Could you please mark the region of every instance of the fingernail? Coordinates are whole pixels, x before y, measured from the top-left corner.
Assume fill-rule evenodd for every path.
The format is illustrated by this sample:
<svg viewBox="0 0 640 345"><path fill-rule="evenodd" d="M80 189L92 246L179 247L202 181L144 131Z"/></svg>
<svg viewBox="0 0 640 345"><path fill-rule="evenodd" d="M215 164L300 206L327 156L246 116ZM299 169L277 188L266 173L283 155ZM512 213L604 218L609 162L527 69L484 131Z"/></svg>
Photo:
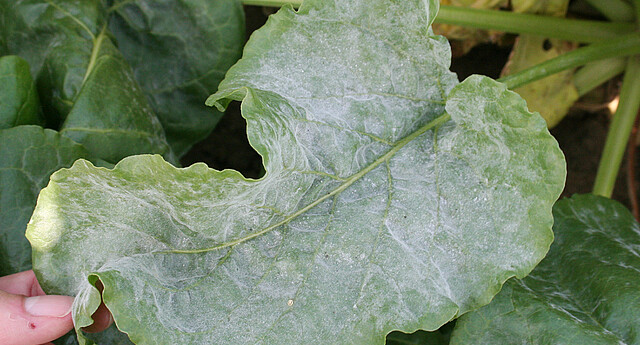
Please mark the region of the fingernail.
<svg viewBox="0 0 640 345"><path fill-rule="evenodd" d="M73 300L71 297L65 296L36 296L24 298L24 307L26 312L34 316L64 317L70 314Z"/></svg>

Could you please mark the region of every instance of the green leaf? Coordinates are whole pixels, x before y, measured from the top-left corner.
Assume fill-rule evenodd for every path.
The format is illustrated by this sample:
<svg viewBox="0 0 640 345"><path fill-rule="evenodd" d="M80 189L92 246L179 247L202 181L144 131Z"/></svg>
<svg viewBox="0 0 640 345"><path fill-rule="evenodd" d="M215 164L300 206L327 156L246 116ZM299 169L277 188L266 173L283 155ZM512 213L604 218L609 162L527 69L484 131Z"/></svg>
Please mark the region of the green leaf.
<svg viewBox="0 0 640 345"><path fill-rule="evenodd" d="M449 343L448 338L437 331L431 332L422 331L418 331L412 334L407 334L399 332L394 332L388 335L386 344L389 345L448 345Z"/></svg>
<svg viewBox="0 0 640 345"><path fill-rule="evenodd" d="M430 332L422 331L418 331L412 334L407 334L399 332L394 332L388 335L386 344L389 345L449 345L448 337L439 333L438 331Z"/></svg>
<svg viewBox="0 0 640 345"><path fill-rule="evenodd" d="M591 195L578 195L559 201L554 208L556 239L547 256L529 276L522 280L510 280L490 305L459 318L450 344L640 344L640 253L640 226L624 206L612 200Z"/></svg>
<svg viewBox="0 0 640 345"><path fill-rule="evenodd" d="M77 337L74 331L72 330L63 336L51 342L55 345L76 345L78 344Z"/></svg>
<svg viewBox="0 0 640 345"><path fill-rule="evenodd" d="M21 126L8 129L0 129L0 276L11 274L31 268L31 249L24 235L28 222L36 203L36 199L41 189L46 186L50 176L53 172L63 167L69 167L76 159L89 157L87 151L80 145L54 131L36 126Z"/></svg>
<svg viewBox="0 0 640 345"><path fill-rule="evenodd" d="M144 95L132 76L131 70L106 34L102 32L97 37L86 77L81 90L75 98L74 104L61 127L62 134L82 144L95 156L113 163L127 156L143 153L167 153L169 158L175 161L165 140L162 127L146 100Z"/></svg>
<svg viewBox="0 0 640 345"><path fill-rule="evenodd" d="M444 325L437 330L432 332L420 331L410 334L399 332L391 332L387 337L386 345L449 345L450 337L455 324L455 321Z"/></svg>
<svg viewBox="0 0 640 345"><path fill-rule="evenodd" d="M85 334L89 344L114 345L130 345L132 344L126 334L119 332L114 323L108 329L99 333L91 333ZM77 334L73 330L64 336L54 341L53 340L54 345L78 345Z"/></svg>
<svg viewBox="0 0 640 345"><path fill-rule="evenodd" d="M140 153L160 153L175 161L166 142L162 127L148 103L144 94L134 79L132 71L112 42L106 30L107 12L100 0L75 1L63 0L0 0L4 2L3 7L14 16L10 24L4 24L2 29L8 38L9 50L29 61L36 79L45 115L50 127L59 129L61 133L84 145L93 155L113 163L128 155Z"/></svg>
<svg viewBox="0 0 640 345"><path fill-rule="evenodd" d="M241 3L235 0L134 0L116 0L112 7L109 26L125 58L133 68L136 79L142 86L163 126L169 143L177 155L181 156L196 142L206 137L223 114L205 106L204 102L211 93L215 92L225 73L240 56L245 37L244 15Z"/></svg>
<svg viewBox="0 0 640 345"><path fill-rule="evenodd" d="M0 0L4 11L12 19L7 22L0 23L3 35L7 37L8 48L11 53L20 56L29 62L32 74L37 80L39 94L49 125L56 128L64 121L74 104L75 99L80 91L88 73L94 44L104 25L105 10L99 0L76 1L62 0Z"/></svg>
<svg viewBox="0 0 640 345"><path fill-rule="evenodd" d="M35 85L31 77L28 64L25 60L17 56L4 56L0 58L0 129L5 129L20 125L35 124L43 124L39 107L39 102Z"/></svg>
<svg viewBox="0 0 640 345"><path fill-rule="evenodd" d="M297 12L286 6L253 35L240 62L230 70L218 93L208 100L222 108L233 99L241 99L249 140L263 158L267 174L259 180L246 179L233 170L215 171L200 163L180 170L153 155L124 158L113 170L96 168L84 160L54 174L48 187L41 194L28 230L38 279L48 292L76 295L73 314L77 329L87 325L102 296L94 286L99 279L104 286L103 297L117 324L135 343L198 344L214 341L218 344L305 344L326 342L338 344L382 344L390 331L434 330L461 314L488 303L509 276L524 277L545 256L551 241L551 207L563 187L565 170L563 156L540 116L529 113L522 98L489 78L472 77L459 85L449 70L450 52L446 41L429 30L438 6L437 1L408 0L401 3L389 0L306 1Z"/></svg>
<svg viewBox="0 0 640 345"><path fill-rule="evenodd" d="M239 58L244 38L244 16L240 2L235 0L161 0L112 1L102 0L73 1L67 0L0 0L0 6L5 14L5 22L0 21L0 30L8 44L9 51L28 60L36 77L46 115L52 128L68 127L65 134L81 142L95 154L114 162L131 153L161 153L173 160L167 146L161 123L175 154L182 155L194 143L206 137L222 114L206 107L203 102L217 87L227 69Z"/></svg>

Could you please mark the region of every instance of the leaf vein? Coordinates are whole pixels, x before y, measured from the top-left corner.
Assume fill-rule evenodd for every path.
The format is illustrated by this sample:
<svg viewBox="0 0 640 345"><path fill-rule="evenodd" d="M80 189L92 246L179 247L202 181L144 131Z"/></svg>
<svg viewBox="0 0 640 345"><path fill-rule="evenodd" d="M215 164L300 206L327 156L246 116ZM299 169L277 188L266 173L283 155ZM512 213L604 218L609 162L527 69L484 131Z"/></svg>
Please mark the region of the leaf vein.
<svg viewBox="0 0 640 345"><path fill-rule="evenodd" d="M334 219L337 201L337 195L333 200L331 208L329 212L329 218L323 232L323 236L321 240L318 244L314 252L312 262L300 285L291 299L295 301L300 292L304 287L315 266L316 260L320 251L320 249L325 242L329 231L330 226ZM288 307L284 312L280 314L278 318L267 328L262 336L256 341L258 342L264 340L268 332L273 329L282 318L283 317L290 312L295 304Z"/></svg>
<svg viewBox="0 0 640 345"><path fill-rule="evenodd" d="M380 223L379 230L375 240L372 248L367 257L367 268L363 276L362 280L360 284L359 292L354 303L355 308L361 299L363 297L364 289L368 281L369 281L372 263L371 259L378 248L382 234L386 225L386 221L388 218L393 192L393 186L391 173L389 164L388 159L385 163L387 180L387 198L384 213Z"/></svg>
<svg viewBox="0 0 640 345"><path fill-rule="evenodd" d="M395 155L399 150L407 144L426 132L452 119L449 114L444 113L396 143L388 152L360 171L354 174L343 183L333 190L288 216L284 219L259 231L235 240L210 247L193 249L177 249L168 251L175 253L201 253L220 249L236 245L260 236L273 230L289 222L293 219L303 214L327 199L339 194L372 170Z"/></svg>
<svg viewBox="0 0 640 345"><path fill-rule="evenodd" d="M56 9L63 13L67 16L69 17L79 25L89 34L91 38L95 40L95 36L91 30L79 19L63 8L57 4L50 0L45 0L46 2Z"/></svg>

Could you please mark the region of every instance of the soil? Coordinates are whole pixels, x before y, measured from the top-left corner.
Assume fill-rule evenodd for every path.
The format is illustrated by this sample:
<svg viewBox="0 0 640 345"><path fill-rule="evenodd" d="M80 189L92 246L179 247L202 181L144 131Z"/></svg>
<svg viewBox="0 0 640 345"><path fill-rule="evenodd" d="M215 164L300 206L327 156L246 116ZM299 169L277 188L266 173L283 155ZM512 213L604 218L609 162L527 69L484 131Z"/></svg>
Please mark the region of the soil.
<svg viewBox="0 0 640 345"><path fill-rule="evenodd" d="M567 159L567 181L563 196L570 196L576 193L589 193L592 189L610 121L608 110L590 111L575 107L558 126L551 130L552 135L556 138ZM211 167L219 170L228 168L238 170L247 177L258 178L263 172L261 158L249 144L246 135L246 123L240 113L238 101L230 105L225 115L209 137L195 146L182 160L183 167L198 162L205 162ZM501 47L494 45L482 45L474 48L467 54L452 61L452 69L462 80L471 74L481 74L497 78L509 55L510 47ZM263 25L271 10L258 7L246 6L247 22L247 36L256 29ZM626 158L622 165L614 193L613 198L630 207L630 203L626 183ZM640 168L636 162L636 182Z"/></svg>

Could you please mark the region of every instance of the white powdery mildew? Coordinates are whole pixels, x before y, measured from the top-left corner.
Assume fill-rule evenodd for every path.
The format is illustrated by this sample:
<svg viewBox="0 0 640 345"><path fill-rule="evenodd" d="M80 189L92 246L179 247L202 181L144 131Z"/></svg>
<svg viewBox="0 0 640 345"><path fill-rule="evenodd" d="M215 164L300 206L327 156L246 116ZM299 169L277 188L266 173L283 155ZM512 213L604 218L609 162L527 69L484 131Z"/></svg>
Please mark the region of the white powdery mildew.
<svg viewBox="0 0 640 345"><path fill-rule="evenodd" d="M230 73L235 77L224 82L221 88L247 85L257 90L267 90L282 96L286 102L301 108L291 114L308 124L291 124L290 128L300 128L296 132L296 144L307 149L310 154L312 169L343 177L348 177L389 149L389 145L404 137L442 113L438 105L444 103L444 95L455 83L455 77L448 69L448 45L445 40L433 38L428 29L427 11L414 3L372 5L370 2L358 2L323 4L323 8L315 9L314 4L310 14L297 15L288 11L281 11L264 30L270 33L268 49L248 43L247 51L257 50L260 54L246 55ZM352 166L333 166L348 161L340 160L340 156L359 157ZM270 157L291 156L290 152L280 152L274 147L269 153ZM250 136L253 129L262 132L264 124L249 123ZM357 152L368 142L372 143L370 154ZM275 22L288 26L286 31L270 29ZM387 15L390 7L402 15ZM366 7L367 13L354 14ZM280 142L276 147L291 147ZM438 61L444 55L446 63ZM315 138L313 133L323 133ZM319 131L310 124L317 124Z"/></svg>
<svg viewBox="0 0 640 345"><path fill-rule="evenodd" d="M362 1L308 2L311 14L296 14L288 9L274 16L256 38L277 33L263 46L249 43L245 56L230 72L219 93L245 93L243 111L248 120L248 137L265 159L267 175L258 181L244 180L237 172L208 170L202 165L177 170L156 157L127 158L112 172L79 166L58 176L57 185L70 191L49 198L85 198L66 212L86 218L86 222L73 225L87 232L63 251L72 252L75 245L99 253L89 260L74 258L70 262L84 272L97 272L113 292L107 303L119 324L134 339L172 343L280 343L375 343L391 330L435 329L457 314L486 301L505 278L530 267L532 242L526 236L549 229L517 223L509 212L525 213L542 202L535 197L524 201L505 172L511 168L511 150L503 147L530 145L526 131L507 144L493 139L502 133L489 127L450 123L436 125L445 115L445 97L457 82L448 68L449 50L444 40L432 37L428 25L434 14L427 12L422 1ZM451 115L457 121L464 118L456 109L495 112L477 105L485 101L462 97ZM561 184L555 183L542 198L550 204ZM105 231L105 227L118 230L117 236ZM468 149L468 136L477 139ZM527 177L534 183L543 175ZM75 177L87 174L89 181ZM61 181L67 175L75 181ZM123 301L135 301L133 308Z"/></svg>

